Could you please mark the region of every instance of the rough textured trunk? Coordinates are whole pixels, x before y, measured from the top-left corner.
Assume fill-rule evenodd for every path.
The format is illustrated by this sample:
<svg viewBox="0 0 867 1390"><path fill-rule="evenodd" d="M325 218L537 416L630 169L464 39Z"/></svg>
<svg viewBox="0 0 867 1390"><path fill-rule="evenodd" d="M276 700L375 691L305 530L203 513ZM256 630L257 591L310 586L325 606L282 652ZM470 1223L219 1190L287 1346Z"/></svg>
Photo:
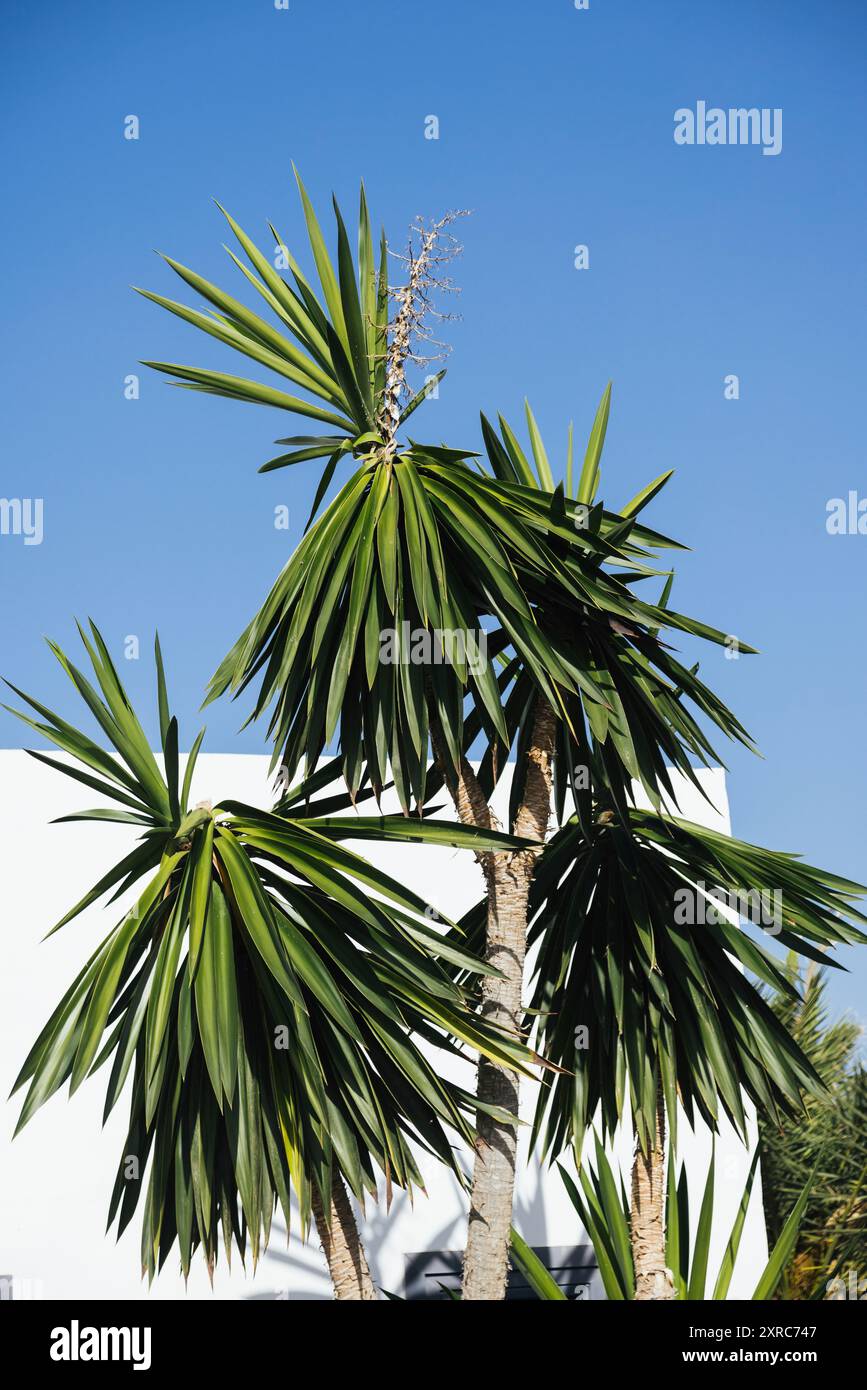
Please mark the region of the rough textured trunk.
<svg viewBox="0 0 867 1390"><path fill-rule="evenodd" d="M505 1296L512 1215L517 1142L516 1126L477 1112L477 1136L463 1282L463 1300L502 1300ZM503 973L501 978L484 977L481 988L482 1014L517 1037L522 1023L522 994L529 894L537 851L480 855L486 881L488 901L485 959ZM552 766L556 720L550 704L539 699L528 755L524 801L515 820L514 834L544 842L549 822ZM466 823L492 828L495 821L468 763L464 762L458 772L446 776L459 816ZM477 1099L518 1115L519 1077L512 1071L481 1058L478 1066ZM434 731L434 749L444 771L448 766Z"/></svg>
<svg viewBox="0 0 867 1390"><path fill-rule="evenodd" d="M632 1253L635 1272L635 1300L667 1300L676 1296L671 1274L667 1266L665 1247L665 1195L666 1177L665 1154L665 1109L661 1086L657 1094L655 1135L649 1153L643 1154L637 1138L632 1171L632 1196L630 1224Z"/></svg>
<svg viewBox="0 0 867 1390"><path fill-rule="evenodd" d="M375 1301L377 1297L357 1227L349 1196L340 1176L335 1173L333 1179L329 1213L327 1217L321 1197L316 1186L312 1184L312 1205L314 1218L333 1284L335 1300Z"/></svg>
<svg viewBox="0 0 867 1390"><path fill-rule="evenodd" d="M502 1300L506 1289L516 1163L517 1127L477 1112L477 1134L467 1240L463 1271L463 1297L467 1300ZM502 972L503 978L483 977L481 1014L517 1035L522 1017L521 1003L527 921L527 901L532 872L529 856L497 856L488 873L488 900L486 960ZM477 1100L518 1114L519 1079L516 1073L481 1057L478 1068Z"/></svg>

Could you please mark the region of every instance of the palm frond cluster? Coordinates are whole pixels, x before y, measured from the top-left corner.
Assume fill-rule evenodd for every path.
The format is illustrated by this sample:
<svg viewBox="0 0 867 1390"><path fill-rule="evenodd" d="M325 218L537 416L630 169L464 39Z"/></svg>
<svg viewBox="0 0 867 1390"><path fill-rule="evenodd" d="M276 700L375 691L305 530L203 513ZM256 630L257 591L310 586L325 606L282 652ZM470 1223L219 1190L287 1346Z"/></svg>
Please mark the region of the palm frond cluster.
<svg viewBox="0 0 867 1390"><path fill-rule="evenodd" d="M821 1093L806 1096L804 1115L793 1121L787 1118L775 1123L771 1117L759 1114L765 1215L770 1240L776 1237L793 1194L811 1172L816 1174L793 1258L786 1272L784 1291L788 1298L864 1297L864 1271L867 1266L867 1078L860 1052L863 1029L854 1019L845 1015L830 1021L827 998L828 966L811 961L804 968L793 951L783 969L793 989L766 992L768 1003L781 1025L788 1030L811 1061L825 1085Z"/></svg>
<svg viewBox="0 0 867 1390"><path fill-rule="evenodd" d="M570 442L566 487L556 484L536 421L529 410L530 457L503 419L498 432L482 417L486 454L394 438L443 374L430 378L393 421L379 408L404 361L394 361L402 324L388 318L387 261L382 241L377 271L366 199L361 189L356 261L336 202L337 261L334 265L306 191L298 181L319 288L318 293L287 251L292 288L231 217L228 221L249 265L230 254L270 308L276 327L174 260L168 263L210 307L205 313L148 292L149 298L278 375L287 377L325 406L242 378L188 366L151 361L179 385L306 415L333 426L339 433L281 439L293 448L262 465L270 469L327 458L313 510L317 511L342 457L356 465L325 511L312 523L260 608L211 681L210 697L240 692L259 679L252 718L269 711L268 734L278 757L293 771L304 759L309 773L336 738L350 791L369 781L378 792L391 774L405 810L426 800L427 750L431 718L442 728L449 755L458 762L467 698L489 740L509 744L502 692L513 683L512 704L525 702L530 687L549 698L580 748L591 738L621 803L631 778L641 778L654 799L670 790L669 766L692 776L692 757L707 761L715 753L687 702L728 736L750 742L740 723L657 636L664 627L723 644L723 632L638 597L630 585L655 574L655 550L675 543L641 525L638 515L670 475L655 480L617 515L594 501L608 416L609 391L602 400L581 471L573 486ZM406 651L391 665L381 662L383 632L465 634L441 662L425 668ZM467 661L465 648L484 631L486 648L505 674L498 680L492 663Z"/></svg>
<svg viewBox="0 0 867 1390"><path fill-rule="evenodd" d="M221 1234L228 1255L233 1241L256 1260L267 1237L276 1203L290 1221L290 1193L297 1196L306 1230L313 1182L326 1195L337 1171L359 1199L377 1192L377 1179L409 1188L421 1182L410 1141L435 1154L463 1180L452 1149L453 1136L472 1142L472 1096L441 1076L417 1040L454 1053L464 1044L512 1066L526 1066L526 1051L475 1015L451 970L486 970L458 945L445 944L431 923L429 904L340 843L346 836L372 833L362 817L320 816L317 795L334 777L328 767L283 795L279 816L232 801L188 807L200 736L180 778L177 720L170 714L159 644L155 650L163 766L153 755L98 629L80 633L95 673L98 690L54 643L53 650L114 751L110 753L38 702L15 691L40 718L20 717L74 761L32 755L95 791L112 804L61 818L136 825L140 840L57 924L56 931L108 893L110 903L134 890L136 898L87 962L44 1027L21 1069L15 1089L29 1082L18 1128L67 1081L72 1094L85 1078L110 1063L104 1112L107 1117L131 1079L130 1120L109 1213L123 1232L143 1196L142 1266L152 1278L176 1243L185 1275L198 1246L213 1270ZM514 843L507 836L378 816L375 835L486 848ZM327 813L349 804L346 796L319 799Z"/></svg>

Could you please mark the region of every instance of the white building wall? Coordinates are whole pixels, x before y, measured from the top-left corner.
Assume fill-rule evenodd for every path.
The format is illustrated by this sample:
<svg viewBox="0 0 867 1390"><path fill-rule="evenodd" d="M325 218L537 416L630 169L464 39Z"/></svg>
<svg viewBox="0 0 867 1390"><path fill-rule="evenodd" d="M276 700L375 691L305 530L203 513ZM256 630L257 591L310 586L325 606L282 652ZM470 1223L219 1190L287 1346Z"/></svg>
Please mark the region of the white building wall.
<svg viewBox="0 0 867 1390"><path fill-rule="evenodd" d="M230 1274L221 1258L212 1293L201 1261L195 1262L187 1289L171 1259L149 1292L139 1277L139 1224L136 1216L119 1243L103 1233L117 1164L126 1132L126 1112L121 1101L103 1130L101 1123L105 1078L100 1071L68 1101L64 1091L52 1098L11 1143L23 1093L0 1105L0 1276L14 1276L14 1297L155 1299L186 1297L197 1299L324 1298L331 1296L324 1261L315 1238L305 1247L293 1231L287 1244L275 1223L272 1245L255 1275L236 1264ZM3 907L0 934L0 1095L7 1096L29 1046L78 969L120 914L117 904L107 912L95 906L44 944L40 938L133 842L134 828L95 823L48 825L53 818L99 803L95 794L14 749L0 753L0 865ZM369 1206L360 1223L377 1283L402 1295L407 1252L463 1248L467 1202L453 1178L434 1160L420 1156L428 1196L416 1194L414 1206L398 1191L390 1209ZM449 916L457 917L481 895L480 873L470 853L424 846L376 846L364 841L357 848ZM556 1170L544 1169L524 1151L520 1165L515 1224L531 1245L571 1246L585 1239ZM264 805L271 799L265 756L201 754L196 771L192 799L236 799ZM717 1141L715 1224L709 1271L714 1278L742 1192L751 1155L727 1126ZM749 1297L767 1254L759 1186L756 1181L730 1297ZM684 816L729 832L728 807L722 770L700 774L717 816L695 790L685 785L681 805ZM710 1135L704 1128L693 1134L680 1116L679 1155L686 1160L693 1207L697 1212L710 1152ZM624 1131L615 1147L628 1185L632 1138ZM521 1113L532 1115L534 1086L524 1083ZM508 793L506 778L497 793L504 820ZM465 1067L463 1082L472 1087L472 1070Z"/></svg>

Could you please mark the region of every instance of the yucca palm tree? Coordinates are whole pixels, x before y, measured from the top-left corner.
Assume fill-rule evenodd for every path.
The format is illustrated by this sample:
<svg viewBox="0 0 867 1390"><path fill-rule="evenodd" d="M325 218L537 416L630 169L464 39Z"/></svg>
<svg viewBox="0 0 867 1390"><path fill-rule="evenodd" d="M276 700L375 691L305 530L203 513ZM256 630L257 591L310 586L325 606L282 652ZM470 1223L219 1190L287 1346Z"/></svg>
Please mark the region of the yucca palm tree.
<svg viewBox="0 0 867 1390"><path fill-rule="evenodd" d="M637 1131L636 1206L652 1207L650 1234L634 1221L651 1279L662 1263L662 1153L676 1094L712 1125L722 1109L742 1124L741 1092L790 1109L817 1079L800 1051L755 1005L727 950L779 987L779 967L733 929L700 939L674 929L660 893L712 869L744 892L766 871L784 873L797 907L782 939L798 947L859 939L850 884L740 845L740 858L677 818L671 767L701 787L693 764L716 761L706 724L749 746L747 731L659 634L679 633L722 644L726 634L670 609L671 573L657 553L678 546L638 519L671 475L662 474L617 513L597 497L611 390L602 397L580 472L573 470L571 430L561 485L527 406L528 451L501 416L496 429L482 416L483 453L415 441L405 427L443 371L412 393L407 381L450 250L452 216L416 229L402 285L391 285L384 237L376 252L362 188L355 258L337 203L335 263L300 179L298 183L319 291L272 228L293 278L288 282L227 213L243 258L228 252L268 309L269 320L174 260L167 263L207 306L195 309L144 290L145 296L282 379L281 386L182 364L148 362L179 386L311 418L323 433L287 436L262 470L325 461L307 530L260 608L211 681L210 698L258 686L251 717L267 715L274 760L302 782L269 813L231 803L187 809L191 766L179 785L177 739L158 657L163 771L155 763L97 632L85 639L105 699L57 652L126 767L32 701L49 723L33 725L92 770L73 774L121 802L120 819L142 826L143 843L80 903L155 875L67 995L19 1078L32 1081L22 1119L69 1077L74 1086L113 1050L134 1077L132 1134L154 1152L145 1217L145 1265L152 1274L178 1236L184 1269L196 1244L215 1260L217 1220L256 1255L291 1179L306 1221L315 1213L336 1273L364 1297L372 1292L343 1182L359 1197L379 1170L407 1186L417 1178L407 1137L410 1132L454 1165L443 1125L476 1145L463 1297L502 1298L509 1250L528 919L539 947L536 1036L568 1072L547 1083L536 1122L550 1148L579 1142L597 1103L608 1126L628 1093ZM421 922L418 900L338 845L365 832L383 839L449 837L476 850L487 896L470 918L485 967ZM319 762L333 742L348 794L330 812L395 785L405 816L363 822L306 805L321 789ZM438 1082L411 1035L446 1046L454 1036L480 1052L477 1098ZM591 1062L576 1061L564 1021L580 1002L606 1043ZM509 754L517 755L507 830L501 835L490 801ZM464 830L425 823L430 797L445 784ZM272 1059L268 1030L288 1028L291 1058ZM120 1176L115 1208L128 1221L135 1203ZM657 604L634 592L656 576L666 581ZM561 830L545 851L552 797ZM643 787L653 811L635 811L634 783ZM477 770L469 757L479 736L487 749ZM470 1011L470 984L478 979L480 1015ZM324 505L341 463L348 476ZM289 1134L285 1156L268 1145Z"/></svg>
<svg viewBox="0 0 867 1390"><path fill-rule="evenodd" d="M298 182L321 292L317 293L273 227L292 275L291 286L230 216L228 222L248 264L229 253L275 317L277 327L183 265L167 262L209 307L202 312L149 292L147 297L301 389L303 397L247 378L180 364L150 362L180 386L312 417L332 433L280 439L289 449L263 465L265 470L326 459L313 510L316 515L341 459L352 469L333 501L311 524L262 606L213 678L210 697L259 685L252 715L268 714L275 761L313 768L333 737L351 794L369 782L377 795L390 775L407 814L425 806L433 778L448 787L462 823L485 830L496 828L488 794L466 755L479 732L486 738L495 768L519 745L513 828L531 847L481 854L487 892L485 958L501 972L485 978L481 1011L490 1021L519 1034L528 893L539 846L547 834L557 728L568 730L568 749L588 747L588 727L622 815L632 777L642 780L655 804L671 788L667 764L686 769L713 752L686 701L731 736L748 741L736 719L656 637L663 626L723 643L724 633L636 597L632 581L654 575L653 552L665 540L641 526L636 515L665 479L655 481L618 516L592 504L608 413L608 394L600 407L575 492L556 486L535 421L528 410L532 463L503 422L501 439L483 420L486 461L469 450L420 443L401 433L441 372L413 395L407 387L407 366L417 359L414 341L448 252L449 218L422 229L407 259L405 284L391 287L384 239L377 260L362 190L356 265L338 206L336 269L306 192ZM479 1122L464 1289L466 1298L503 1297L514 1177L515 1125L499 1112L517 1108L517 1079L506 1068L484 1060L478 1078ZM438 633L464 637L438 660L416 660L407 646ZM394 634L399 659L382 660L383 634Z"/></svg>
<svg viewBox="0 0 867 1390"><path fill-rule="evenodd" d="M751 1097L771 1124L783 1114L802 1113L802 1095L820 1085L811 1063L736 964L797 999L779 962L715 908L715 889L731 902L764 905L773 892L783 895L782 920L771 928L781 943L814 957L832 943L865 941L854 902L864 891L860 886L778 854L739 842L681 820L669 765L705 794L691 760L715 761L714 752L682 704L682 691L726 734L748 742L741 727L691 670L686 672L647 621L644 625L615 623L621 650L609 666L612 692L605 709L586 703L589 731L577 716L559 722L553 757L554 805L561 828L542 853L530 892L528 946L534 948L534 989L527 1021L540 1051L564 1071L545 1073L533 1133L553 1156L572 1144L580 1160L584 1132L600 1106L604 1132L611 1135L628 1102L637 1138L632 1178L632 1239L638 1298L675 1294L665 1276L665 1159L666 1113L674 1126L678 1097L692 1123L697 1116L715 1128L723 1111L745 1137L744 1095ZM565 493L582 506L581 525L600 524L620 533L621 548L672 546L666 538L635 526L635 517L669 480L664 474L619 512L608 516L597 501L600 453L609 407L605 392L581 475L573 482L571 431L567 451ZM505 704L509 743L524 747L539 698L531 682L519 673ZM546 625L577 632L581 667L599 668L584 612L558 594L557 609L545 612ZM514 433L501 417L498 432L483 419L487 455L504 481L521 453ZM671 730L651 745L635 712L635 692L651 696ZM462 922L470 940L481 949L487 905L481 902ZM482 775L489 789L508 752L505 744L489 749ZM615 759L607 746L615 720L632 744ZM643 812L635 806L634 784L642 784L655 809ZM685 895L697 910L690 920L678 921L677 907ZM545 454L534 420L527 411L534 455ZM670 600L673 573L668 574L658 606L663 611ZM541 489L544 480L526 469L524 478Z"/></svg>
<svg viewBox="0 0 867 1390"><path fill-rule="evenodd" d="M418 1043L454 1052L464 1044L521 1069L528 1053L468 1008L466 992L450 975L455 966L486 973L462 948L441 940L420 897L343 846L343 839L421 840L485 850L517 843L505 836L405 818L341 816L349 797L320 794L334 778L327 766L284 794L272 813L231 801L188 803L203 731L197 736L181 779L177 720L171 715L159 647L155 648L162 763L153 755L98 629L79 630L96 677L98 690L53 642L52 650L110 745L111 753L39 702L11 687L39 718L12 711L71 759L63 762L36 750L31 755L105 797L108 805L60 819L117 822L137 828L140 843L108 870L57 924L56 931L108 893L112 902L135 887L136 898L81 970L40 1034L21 1070L15 1089L29 1082L18 1129L68 1080L71 1092L109 1061L105 1114L109 1115L131 1077L130 1122L109 1212L123 1232L143 1195L142 1266L151 1279L176 1245L185 1276L197 1247L213 1272L221 1236L228 1260L233 1242L255 1262L268 1238L275 1204L290 1221L290 1192L298 1199L303 1231L314 1215L339 1298L376 1297L346 1192L377 1194L377 1175L408 1190L421 1181L411 1145L418 1144L462 1177L450 1136L473 1142L472 1095L441 1077Z"/></svg>
<svg viewBox="0 0 867 1390"><path fill-rule="evenodd" d="M806 865L793 856L765 850L671 816L632 809L626 829L597 815L587 836L575 816L552 838L539 864L531 895L530 945L539 944L531 1008L538 1011L536 1045L550 1060L570 1068L570 1074L544 1077L533 1130L545 1151L555 1155L571 1145L580 1156L584 1133L598 1109L604 1134L611 1134L628 1106L638 1135L631 1222L639 1297L659 1296L664 1260L665 1116L674 1133L678 1101L691 1125L699 1118L715 1130L723 1113L747 1141L744 1096L752 1100L768 1126L804 1113L803 1095L822 1090L822 1079L787 1027L778 1019L746 972L796 1000L797 993L778 960L730 917L730 904L777 889L782 897L780 925L768 925L774 939L810 958L832 944L864 942L863 916L853 904L865 891L857 885ZM688 903L699 911L679 912Z"/></svg>
<svg viewBox="0 0 867 1390"><path fill-rule="evenodd" d="M854 1018L845 1015L830 1022L827 998L828 967L811 960L804 968L793 951L786 962L785 973L794 991L765 990L769 1006L809 1058L827 1088L818 1095L807 1096L804 1115L778 1120L759 1112L759 1128L765 1198L765 1217L769 1240L777 1239L792 1192L798 1189L806 1173L815 1171L816 1175L796 1248L784 1272L784 1296L797 1299L823 1298L842 1284L848 1298L851 1270L856 1284L863 1275L867 1253L867 1077L859 1053L863 1030Z"/></svg>

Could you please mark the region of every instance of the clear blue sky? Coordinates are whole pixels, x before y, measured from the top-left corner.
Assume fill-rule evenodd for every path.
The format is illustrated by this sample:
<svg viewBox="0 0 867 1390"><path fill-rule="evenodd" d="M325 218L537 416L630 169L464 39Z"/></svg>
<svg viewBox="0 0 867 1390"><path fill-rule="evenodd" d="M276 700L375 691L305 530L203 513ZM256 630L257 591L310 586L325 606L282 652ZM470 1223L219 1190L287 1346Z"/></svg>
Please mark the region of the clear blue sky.
<svg viewBox="0 0 867 1390"><path fill-rule="evenodd" d="M458 277L464 289L448 379L428 412L428 430L451 443L475 444L479 407L517 419L528 394L553 453L571 417L583 438L606 380L615 381L603 492L615 504L667 467L677 472L651 519L695 548L681 563L677 605L755 643L763 655L731 662L710 650L702 671L754 733L766 760L732 753L730 791L735 832L865 880L864 602L867 537L826 534L826 500L866 487L864 406L865 46L867 11L861 0L691 0L516 3L291 0L288 12L265 0L150 0L146 5L5 1L2 12L6 213L1 227L6 341L2 495L44 498L44 543L0 536L3 673L68 713L73 703L40 637L72 641L72 615L94 615L120 658L127 633L141 637L144 657L123 667L135 699L150 698L153 674L145 650L159 625L187 747L206 679L252 613L300 534L316 478L300 468L260 478L255 470L295 423L272 412L174 390L136 365L141 357L229 367L228 353L132 294L131 283L174 295L184 288L152 254L157 247L244 295L243 280L226 258L216 197L268 247L267 219L296 247L303 235L289 162L296 161L322 213L331 189L351 209L360 176L394 243L414 214L472 207ZM783 153L766 158L757 147L681 148L673 142L673 111L696 104L783 108ZM260 728L235 738L241 710L223 703L207 711L211 751L261 750ZM834 985L834 1002L862 1012L867 958ZM20 747L22 726L2 715L0 744ZM141 370L141 399L124 400L124 376ZM273 508L291 507L291 531L274 530ZM590 246L590 270L573 269L575 244ZM740 376L740 400L724 400L723 377ZM124 116L140 117L140 140L123 139ZM424 139L425 116L440 118L440 140Z"/></svg>

